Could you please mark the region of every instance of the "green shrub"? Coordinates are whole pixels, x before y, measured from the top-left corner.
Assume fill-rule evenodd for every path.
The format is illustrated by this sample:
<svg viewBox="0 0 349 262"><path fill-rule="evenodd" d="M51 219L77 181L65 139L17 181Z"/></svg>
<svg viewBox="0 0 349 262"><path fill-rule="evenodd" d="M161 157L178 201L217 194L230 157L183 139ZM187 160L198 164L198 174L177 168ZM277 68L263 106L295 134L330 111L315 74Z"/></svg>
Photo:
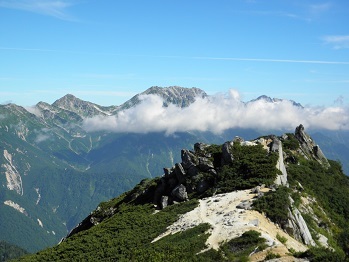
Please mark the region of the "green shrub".
<svg viewBox="0 0 349 262"><path fill-rule="evenodd" d="M279 171L276 167L276 165L278 158L278 154L274 153L268 153L261 145L251 146L242 146L238 143L234 143L232 150L234 160L232 164L223 166L218 175L217 186L220 192L229 192L233 190L237 190L251 188L261 184L272 185Z"/></svg>
<svg viewBox="0 0 349 262"><path fill-rule="evenodd" d="M347 259L344 254L339 252L335 252L329 249L317 247L311 247L311 248L303 253L297 255L298 258L305 258L313 262L341 262L348 261L348 257Z"/></svg>
<svg viewBox="0 0 349 262"><path fill-rule="evenodd" d="M252 230L251 230L244 233L239 237L231 240L222 245L221 248L223 252L225 257L230 261L247 261L250 254L254 251L260 251L264 250L267 246L265 239L260 237L262 233Z"/></svg>
<svg viewBox="0 0 349 262"><path fill-rule="evenodd" d="M277 258L278 258L282 257L278 254L273 253L270 251L268 251L266 256L265 259L265 260L269 260Z"/></svg>
<svg viewBox="0 0 349 262"><path fill-rule="evenodd" d="M276 238L283 244L285 244L287 242L287 238L282 236L278 233L277 232Z"/></svg>
<svg viewBox="0 0 349 262"><path fill-rule="evenodd" d="M273 191L267 193L262 197L254 201L253 206L254 209L260 212L264 212L272 221L282 226L286 224L288 219L288 211L290 204L289 197L289 188L282 186Z"/></svg>
<svg viewBox="0 0 349 262"><path fill-rule="evenodd" d="M297 150L299 147L299 142L295 136L294 134L288 133L287 134L288 138L287 139L282 141L283 148L286 149L293 150Z"/></svg>

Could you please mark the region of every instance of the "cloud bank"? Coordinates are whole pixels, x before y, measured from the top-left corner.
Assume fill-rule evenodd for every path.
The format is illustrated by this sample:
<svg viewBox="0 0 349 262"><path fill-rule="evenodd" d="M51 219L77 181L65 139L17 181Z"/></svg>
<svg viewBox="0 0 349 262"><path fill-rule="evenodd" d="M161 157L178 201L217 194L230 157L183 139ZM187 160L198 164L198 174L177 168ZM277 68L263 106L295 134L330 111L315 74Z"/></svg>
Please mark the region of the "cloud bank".
<svg viewBox="0 0 349 262"><path fill-rule="evenodd" d="M247 103L241 101L239 93L233 89L227 94L222 94L205 98L197 98L195 102L188 107L184 108L180 108L172 104L167 107L163 107L163 101L159 96L153 95L149 95L139 96L142 102L135 107L129 109L121 112L116 116L101 117L101 116L85 119L83 126L85 130L90 132L97 131L126 132L138 133L159 132L166 132L166 134L172 134L177 132L192 131L209 131L218 134L228 129L235 128L252 128L260 130L292 130L300 124L303 124L306 128L336 130L342 129L349 130L349 112L348 108L341 107L313 108L307 108L296 106L290 101L286 100L282 100L275 102L269 102L265 100L258 100Z"/></svg>

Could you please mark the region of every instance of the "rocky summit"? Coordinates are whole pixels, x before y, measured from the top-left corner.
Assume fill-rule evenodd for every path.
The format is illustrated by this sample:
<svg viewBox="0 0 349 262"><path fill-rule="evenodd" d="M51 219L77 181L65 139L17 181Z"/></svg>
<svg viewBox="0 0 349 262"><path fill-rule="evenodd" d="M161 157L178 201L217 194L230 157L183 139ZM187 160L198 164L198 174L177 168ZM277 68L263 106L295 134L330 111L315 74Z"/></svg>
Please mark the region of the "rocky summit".
<svg viewBox="0 0 349 262"><path fill-rule="evenodd" d="M349 180L343 173L339 163L327 159L301 125L296 128L295 133L288 133L281 136L269 135L246 141L239 136L221 145L196 143L192 150L181 149L181 161L169 168L165 168L162 176L151 179L142 180L135 188L119 197L103 203L68 234L66 238L57 246L23 258L24 261L68 259L79 260L161 261L165 259L169 261L346 261L349 250L348 245L349 191Z"/></svg>

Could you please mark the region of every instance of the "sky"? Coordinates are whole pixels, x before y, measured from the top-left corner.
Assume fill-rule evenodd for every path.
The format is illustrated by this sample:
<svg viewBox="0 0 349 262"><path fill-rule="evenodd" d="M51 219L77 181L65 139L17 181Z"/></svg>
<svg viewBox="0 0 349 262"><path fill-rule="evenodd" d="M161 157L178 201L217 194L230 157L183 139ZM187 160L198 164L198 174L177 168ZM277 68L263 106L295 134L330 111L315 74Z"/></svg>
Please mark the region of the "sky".
<svg viewBox="0 0 349 262"><path fill-rule="evenodd" d="M306 106L349 107L349 1L345 0L295 0L291 1L275 0L175 0L126 0L0 0L0 104L13 103L24 106L31 106L40 101L51 103L68 93L103 106L119 105L151 86L168 86L197 87L211 95L220 94L229 94L230 90L235 90L242 101L248 101L261 95L294 100Z"/></svg>

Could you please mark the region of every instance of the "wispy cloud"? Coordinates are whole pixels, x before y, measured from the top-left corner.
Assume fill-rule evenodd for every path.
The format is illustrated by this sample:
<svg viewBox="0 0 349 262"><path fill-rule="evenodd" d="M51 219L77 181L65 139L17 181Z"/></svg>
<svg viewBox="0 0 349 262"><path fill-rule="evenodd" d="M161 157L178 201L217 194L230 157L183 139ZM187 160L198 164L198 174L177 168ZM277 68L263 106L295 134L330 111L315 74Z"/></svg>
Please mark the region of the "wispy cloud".
<svg viewBox="0 0 349 262"><path fill-rule="evenodd" d="M118 116L100 117L85 119L84 126L87 131L91 131L106 130L114 132L132 132L136 133L161 132L172 134L176 132L191 131L210 131L215 133L219 133L231 128L252 128L270 130L290 130L301 123L308 128L320 128L333 130L342 129L349 129L349 109L341 107L323 107L319 108L309 107L300 107L296 106L290 101L284 100L273 103L269 103L263 100L259 100L245 104L241 101L239 92L232 90L227 94L222 94L203 99L199 98L187 108L180 108L173 105L167 107L163 107L163 101L159 96L153 95L141 96L142 103L134 107L119 113Z"/></svg>
<svg viewBox="0 0 349 262"><path fill-rule="evenodd" d="M266 58L268 59L260 58L242 58L222 57L191 57L194 59L214 60L223 60L240 61L244 61L263 62L282 63L296 63L315 64L348 64L349 66L349 62L345 61L335 61L315 60L304 60L284 59L272 59Z"/></svg>
<svg viewBox="0 0 349 262"><path fill-rule="evenodd" d="M74 54L83 54L106 55L112 56L135 57L162 58L173 59L180 59L203 60L215 60L238 61L254 62L283 63L294 63L317 64L336 64L349 65L349 61L336 61L316 60L284 59L264 58L260 58L226 57L216 57L194 56L183 56L161 55L157 56L143 55L122 54L114 53L108 53L88 52L70 51L64 50L42 49L23 48L1 47L0 45L0 50L26 51L31 52L56 52ZM323 38L328 42L332 42L336 41L338 44L342 41L342 48L344 48L344 43L349 36L331 36L335 38L331 40L330 36ZM91 77L94 76L99 76L97 75L90 75ZM104 76L110 77L110 75L104 75Z"/></svg>
<svg viewBox="0 0 349 262"><path fill-rule="evenodd" d="M309 22L311 19L307 17L303 17L303 16L294 12L278 10L271 11L269 10L245 10L243 11L236 11L236 12L244 14L260 16L266 16L279 17L288 18L296 20L301 20Z"/></svg>
<svg viewBox="0 0 349 262"><path fill-rule="evenodd" d="M68 14L67 9L73 5L72 1L57 0L59 1L45 0L4 0L0 1L0 7L21 10L36 13L53 17L59 19L69 21L77 21L74 17Z"/></svg>
<svg viewBox="0 0 349 262"><path fill-rule="evenodd" d="M322 3L314 4L310 5L309 8L310 12L314 14L320 14L325 12L331 9L332 7L332 3L328 2L324 2L326 3Z"/></svg>
<svg viewBox="0 0 349 262"><path fill-rule="evenodd" d="M335 49L344 49L349 48L349 35L332 35L330 36L326 36L322 38L325 43L330 45Z"/></svg>

